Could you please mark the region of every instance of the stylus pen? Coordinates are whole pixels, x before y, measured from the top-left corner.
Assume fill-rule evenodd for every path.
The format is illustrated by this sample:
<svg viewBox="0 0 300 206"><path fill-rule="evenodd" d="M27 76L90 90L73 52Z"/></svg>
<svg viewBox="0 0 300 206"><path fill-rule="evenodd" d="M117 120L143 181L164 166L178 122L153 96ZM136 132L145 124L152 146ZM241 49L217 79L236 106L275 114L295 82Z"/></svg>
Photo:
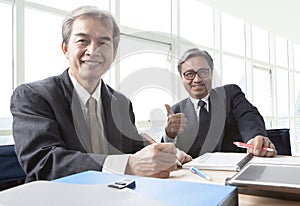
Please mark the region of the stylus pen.
<svg viewBox="0 0 300 206"><path fill-rule="evenodd" d="M207 180L211 180L211 178L206 174L200 170L195 167L190 167L190 171L195 174L196 174Z"/></svg>
<svg viewBox="0 0 300 206"><path fill-rule="evenodd" d="M254 148L254 145L252 144L248 144L240 142L233 142L233 145L234 143L237 147L244 148L248 148L246 149L250 148ZM266 147L262 147L262 150L267 151L273 152L274 150L271 148Z"/></svg>
<svg viewBox="0 0 300 206"><path fill-rule="evenodd" d="M151 144L156 143L156 141L146 133L140 133L141 136L147 141ZM178 166L182 166L182 163L177 159L176 158L176 162Z"/></svg>

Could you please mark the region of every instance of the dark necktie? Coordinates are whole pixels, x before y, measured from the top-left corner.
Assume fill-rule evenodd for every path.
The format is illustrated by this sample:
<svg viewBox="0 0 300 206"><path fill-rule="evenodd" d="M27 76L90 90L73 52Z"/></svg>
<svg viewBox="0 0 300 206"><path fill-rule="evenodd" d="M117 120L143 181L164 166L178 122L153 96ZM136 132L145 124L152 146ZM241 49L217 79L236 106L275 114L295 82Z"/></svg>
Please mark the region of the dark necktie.
<svg viewBox="0 0 300 206"><path fill-rule="evenodd" d="M199 124L198 133L193 145L190 150L190 154L193 158L198 157L205 140L209 129L210 123L210 114L207 110L206 108L206 104L204 101L200 100L198 103L199 107L200 105L199 120Z"/></svg>

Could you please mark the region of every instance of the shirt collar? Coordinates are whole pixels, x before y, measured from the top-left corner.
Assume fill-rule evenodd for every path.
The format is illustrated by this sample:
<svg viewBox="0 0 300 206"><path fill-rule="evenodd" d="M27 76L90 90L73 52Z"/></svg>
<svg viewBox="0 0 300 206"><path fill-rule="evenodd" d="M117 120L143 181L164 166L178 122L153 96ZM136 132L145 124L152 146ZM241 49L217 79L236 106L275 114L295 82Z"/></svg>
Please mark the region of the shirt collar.
<svg viewBox="0 0 300 206"><path fill-rule="evenodd" d="M81 106L82 105L86 105L86 104L90 97L91 96L95 98L97 102L99 102L101 94L101 87L102 83L101 78L97 87L92 95L90 95L88 91L71 75L71 71L69 68L68 73L70 78L76 92L79 98Z"/></svg>
<svg viewBox="0 0 300 206"><path fill-rule="evenodd" d="M197 110L198 106L198 101L199 103L200 99L196 99L192 97L190 97L190 99L194 106L195 110ZM205 102L206 104L207 110L208 108L208 104L209 106L208 102L209 94L208 95L201 99L201 100Z"/></svg>

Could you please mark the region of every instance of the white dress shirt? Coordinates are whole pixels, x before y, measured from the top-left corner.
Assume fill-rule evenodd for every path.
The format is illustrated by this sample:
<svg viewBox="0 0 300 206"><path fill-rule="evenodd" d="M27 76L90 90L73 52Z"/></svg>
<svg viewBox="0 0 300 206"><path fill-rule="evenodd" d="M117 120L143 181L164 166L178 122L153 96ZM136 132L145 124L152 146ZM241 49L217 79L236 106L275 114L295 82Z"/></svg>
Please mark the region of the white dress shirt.
<svg viewBox="0 0 300 206"><path fill-rule="evenodd" d="M83 87L78 82L71 74L71 70L69 69L68 73L74 87L74 89L78 96L85 120L88 124L88 108L86 107L87 103L87 102L90 97L91 96L95 98L97 102L98 119L103 121L99 121L99 124L103 124L104 120L104 115L101 98L101 87L102 83L101 79L99 84L92 95L90 95L88 91ZM128 160L130 154L124 154L120 155L108 155L105 160L103 165L102 172L110 172L115 173L124 174ZM102 135L106 136L106 134L104 130ZM104 125L102 125L102 128L104 128Z"/></svg>

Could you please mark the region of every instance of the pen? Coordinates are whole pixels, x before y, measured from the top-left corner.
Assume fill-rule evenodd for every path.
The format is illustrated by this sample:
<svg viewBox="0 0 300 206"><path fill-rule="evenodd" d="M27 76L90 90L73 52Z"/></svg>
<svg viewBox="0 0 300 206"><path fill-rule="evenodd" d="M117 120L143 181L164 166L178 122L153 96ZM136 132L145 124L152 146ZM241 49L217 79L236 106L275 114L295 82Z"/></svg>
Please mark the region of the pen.
<svg viewBox="0 0 300 206"><path fill-rule="evenodd" d="M147 141L151 144L156 143L156 141L146 133L140 133L141 136ZM176 162L178 166L182 166L182 163L177 159L176 158Z"/></svg>
<svg viewBox="0 0 300 206"><path fill-rule="evenodd" d="M246 149L250 148L254 148L254 145L252 144L248 144L240 142L234 142L232 143L238 147L243 148L248 148ZM266 147L262 147L262 150L267 151L273 152L274 150L271 148Z"/></svg>
<svg viewBox="0 0 300 206"><path fill-rule="evenodd" d="M195 167L190 167L190 171L195 174L196 174L207 180L211 180L211 178L206 174L200 170Z"/></svg>

